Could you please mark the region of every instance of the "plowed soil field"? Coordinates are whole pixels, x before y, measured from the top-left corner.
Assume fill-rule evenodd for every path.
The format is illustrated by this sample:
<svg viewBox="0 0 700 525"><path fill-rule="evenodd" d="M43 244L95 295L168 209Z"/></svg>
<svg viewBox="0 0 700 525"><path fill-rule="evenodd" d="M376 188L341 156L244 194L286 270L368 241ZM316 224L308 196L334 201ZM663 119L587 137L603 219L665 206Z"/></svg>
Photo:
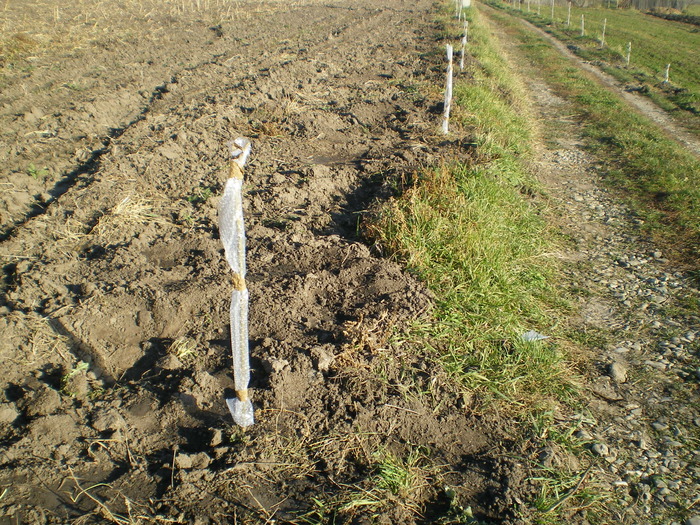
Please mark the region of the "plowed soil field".
<svg viewBox="0 0 700 525"><path fill-rule="evenodd" d="M444 485L448 485L484 519L507 523L522 485L517 465L503 454L511 446L498 421L481 422L448 397L429 399L405 394L403 377L428 384L440 371L386 338L430 310L431 296L417 281L362 240L363 216L422 167L468 154L459 139L446 142L437 134L444 67L431 2L423 0L256 2L82 1L7 1L0 15L3 31L0 107L0 259L3 271L0 286L0 523L408 523L437 520L451 512ZM228 317L231 282L217 227L217 205L228 174L228 142L241 135L250 138L254 148L245 175L245 210L248 245L252 395L258 422L244 432L234 425L223 398L233 388ZM410 499L393 490L378 491L373 470L376 454L403 458L417 450L436 467Z"/></svg>

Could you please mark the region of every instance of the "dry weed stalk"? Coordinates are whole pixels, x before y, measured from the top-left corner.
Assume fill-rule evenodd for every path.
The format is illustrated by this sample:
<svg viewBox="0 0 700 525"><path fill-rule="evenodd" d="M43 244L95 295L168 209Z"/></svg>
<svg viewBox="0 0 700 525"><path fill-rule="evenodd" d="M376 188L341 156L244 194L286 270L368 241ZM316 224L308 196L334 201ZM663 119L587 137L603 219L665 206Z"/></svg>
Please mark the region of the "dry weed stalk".
<svg viewBox="0 0 700 525"><path fill-rule="evenodd" d="M171 224L158 213L157 199L148 199L143 197L135 198L127 196L98 220L97 224L93 227L89 234L103 238L108 243L113 242L128 225L153 223L162 224Z"/></svg>
<svg viewBox="0 0 700 525"><path fill-rule="evenodd" d="M12 344L12 354L8 355L4 352L4 359L23 366L23 367L32 366L38 362L52 361L51 357L58 355L64 364L71 363L76 360L70 356L70 343L69 338L57 332L53 327L49 318L43 317L33 313L26 314L19 311L14 311L7 317L10 321L23 326L22 332L28 339L29 352L22 351Z"/></svg>
<svg viewBox="0 0 700 525"><path fill-rule="evenodd" d="M111 511L105 503L95 496L90 493L91 490L102 487L112 488L109 484L103 483L98 483L87 488L83 488L71 467L69 465L68 469L70 473L70 476L77 490L76 494L70 496L71 501L75 504L77 504L82 496L85 496L95 504L99 510L99 515L112 523L120 525L131 525L134 523L132 519L124 517ZM125 500L128 501L128 500L125 496ZM130 509L129 505L126 506Z"/></svg>
<svg viewBox="0 0 700 525"><path fill-rule="evenodd" d="M385 349L393 324L388 318L388 311L382 311L376 319L367 320L362 314L357 321L346 321L343 326L343 334L348 342L343 345L343 351L335 357L335 361L342 366L359 367L368 368L367 362L357 355L363 353L373 355Z"/></svg>

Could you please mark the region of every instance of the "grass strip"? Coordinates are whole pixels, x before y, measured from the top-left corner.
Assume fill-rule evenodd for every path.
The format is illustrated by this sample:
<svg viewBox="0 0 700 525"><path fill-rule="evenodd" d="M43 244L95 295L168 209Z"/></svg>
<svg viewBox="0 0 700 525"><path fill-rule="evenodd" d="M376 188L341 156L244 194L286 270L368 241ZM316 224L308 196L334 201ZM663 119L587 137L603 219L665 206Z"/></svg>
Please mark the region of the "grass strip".
<svg viewBox="0 0 700 525"><path fill-rule="evenodd" d="M700 34L695 26L654 17L632 9L609 9L601 7L572 7L570 25L566 24L568 14L567 7L555 7L553 21L550 8L543 9L540 16L534 11L519 10L498 0L489 0L488 4L525 19L546 31L568 45L573 52L585 60L594 62L605 71L622 82L633 86L675 117L694 133L700 134L700 70L697 66L697 50L700 46ZM665 67L670 63L670 83L663 83ZM630 66L626 66L627 44L632 42ZM581 14L585 17L585 35L581 36ZM601 42L604 19L606 23L604 46Z"/></svg>
<svg viewBox="0 0 700 525"><path fill-rule="evenodd" d="M410 336L443 364L452 377L481 403L497 403L504 409L524 411L549 398L569 398L575 391L560 345L550 341L524 342L520 336L531 328L549 334L556 332L550 310L564 306L555 297L551 284L556 272L555 260L546 254L552 251L552 240L534 200L530 198L537 185L525 167L529 156L532 136L522 88L472 10L470 14L470 50L472 57L468 73L456 79L454 94L463 127L473 131L477 154L468 162L457 162L424 170L400 197L391 201L376 220L374 235L378 242L428 284L437 297L433 321L415 326Z"/></svg>
<svg viewBox="0 0 700 525"><path fill-rule="evenodd" d="M582 134L587 138L588 147L607 163L607 180L628 196L628 203L636 214L644 219L646 231L657 235L667 247L673 246L689 265L697 267L698 245L700 241L700 162L689 152L664 135L650 120L634 111L616 94L601 86L590 76L576 67L541 37L521 24L518 19L502 11L494 11L492 16L502 29L520 42L519 49L547 81L557 94L572 101L580 117Z"/></svg>

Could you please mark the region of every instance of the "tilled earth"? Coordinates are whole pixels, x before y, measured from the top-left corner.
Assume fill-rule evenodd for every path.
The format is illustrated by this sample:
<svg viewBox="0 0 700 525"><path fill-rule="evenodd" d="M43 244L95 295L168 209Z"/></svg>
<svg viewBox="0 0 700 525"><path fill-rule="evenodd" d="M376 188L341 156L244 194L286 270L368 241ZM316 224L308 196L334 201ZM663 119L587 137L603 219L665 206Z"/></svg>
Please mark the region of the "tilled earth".
<svg viewBox="0 0 700 525"><path fill-rule="evenodd" d="M506 457L507 434L496 421L482 422L454 404L405 392L408 382L438 394L433 366L385 344L391 332L430 311L431 295L398 265L376 256L358 240L364 211L394 191L392 184L431 163L466 155L459 138L446 143L436 134L443 65L437 50L430 1L239 3L206 1L174 3L46 2L7 3L2 26L15 34L5 45L0 110L2 148L0 350L4 364L0 396L0 523L134 522L207 523L298 521L305 515L326 516L335 494L355 492L356 506L346 504L338 520L405 523L435 519L451 510L444 486L456 487L453 501L472 506L477 516L508 522L517 493L529 490L519 467ZM232 425L223 394L233 388L228 330L230 276L217 231L217 202L228 174L228 141L249 136L254 148L245 176L245 209L248 246L252 391L258 423L244 433ZM375 457L407 457L417 450L436 467L409 501L372 501Z"/></svg>
<svg viewBox="0 0 700 525"><path fill-rule="evenodd" d="M53 0L7 4L0 15L5 36L0 114L0 256L3 270L0 299L0 354L5 365L0 394L0 523L360 523L469 522L456 508L471 506L476 517L487 523L526 523L537 486L527 479L565 463L580 475L579 493L594 485L620 513L620 523L682 522L700 515L700 413L697 402L700 319L690 308L700 295L686 271L640 234L638 221L599 185L605 172L582 148L565 102L534 81L532 90L542 118L560 123L562 132L537 166L575 248L565 255L582 312L577 331L594 353L588 369L590 406L579 414L556 414L586 448L587 468L551 439L514 443L507 419L475 417L455 393L442 391L441 371L387 338L431 310L431 295L409 275L360 242L364 214L423 166L468 157L468 137L437 135L443 70L430 1L247 3L219 1L113 3L87 0L73 5ZM241 135L254 142L244 186L249 268L252 393L258 423L244 432L233 425L223 397L233 386L227 329L231 281L217 229L217 203L228 174L228 142ZM420 489L409 495L377 488L376 458L414 458ZM587 524L586 512L563 492L560 509L567 522Z"/></svg>

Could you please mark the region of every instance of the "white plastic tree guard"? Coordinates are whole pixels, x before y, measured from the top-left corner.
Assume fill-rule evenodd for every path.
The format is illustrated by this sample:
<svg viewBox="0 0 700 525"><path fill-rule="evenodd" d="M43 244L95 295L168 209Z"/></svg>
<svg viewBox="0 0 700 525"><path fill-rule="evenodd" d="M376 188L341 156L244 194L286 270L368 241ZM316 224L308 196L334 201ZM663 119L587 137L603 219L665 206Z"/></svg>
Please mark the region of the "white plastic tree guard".
<svg viewBox="0 0 700 525"><path fill-rule="evenodd" d="M444 111L442 123L442 130L443 134L448 134L449 130L449 119L451 106L452 96L453 72L453 46L448 43L446 47L448 64L447 68L446 81L444 104Z"/></svg>
<svg viewBox="0 0 700 525"><path fill-rule="evenodd" d="M225 250L226 259L233 273L233 288L230 307L231 341L236 397L225 400L236 424L244 428L254 424L254 409L248 393L250 377L248 330L248 308L249 296L245 281L246 269L246 242L243 217L242 195L243 169L250 153L251 145L249 140L241 137L230 143L231 157L230 178L227 180L219 209L219 225L220 237Z"/></svg>

